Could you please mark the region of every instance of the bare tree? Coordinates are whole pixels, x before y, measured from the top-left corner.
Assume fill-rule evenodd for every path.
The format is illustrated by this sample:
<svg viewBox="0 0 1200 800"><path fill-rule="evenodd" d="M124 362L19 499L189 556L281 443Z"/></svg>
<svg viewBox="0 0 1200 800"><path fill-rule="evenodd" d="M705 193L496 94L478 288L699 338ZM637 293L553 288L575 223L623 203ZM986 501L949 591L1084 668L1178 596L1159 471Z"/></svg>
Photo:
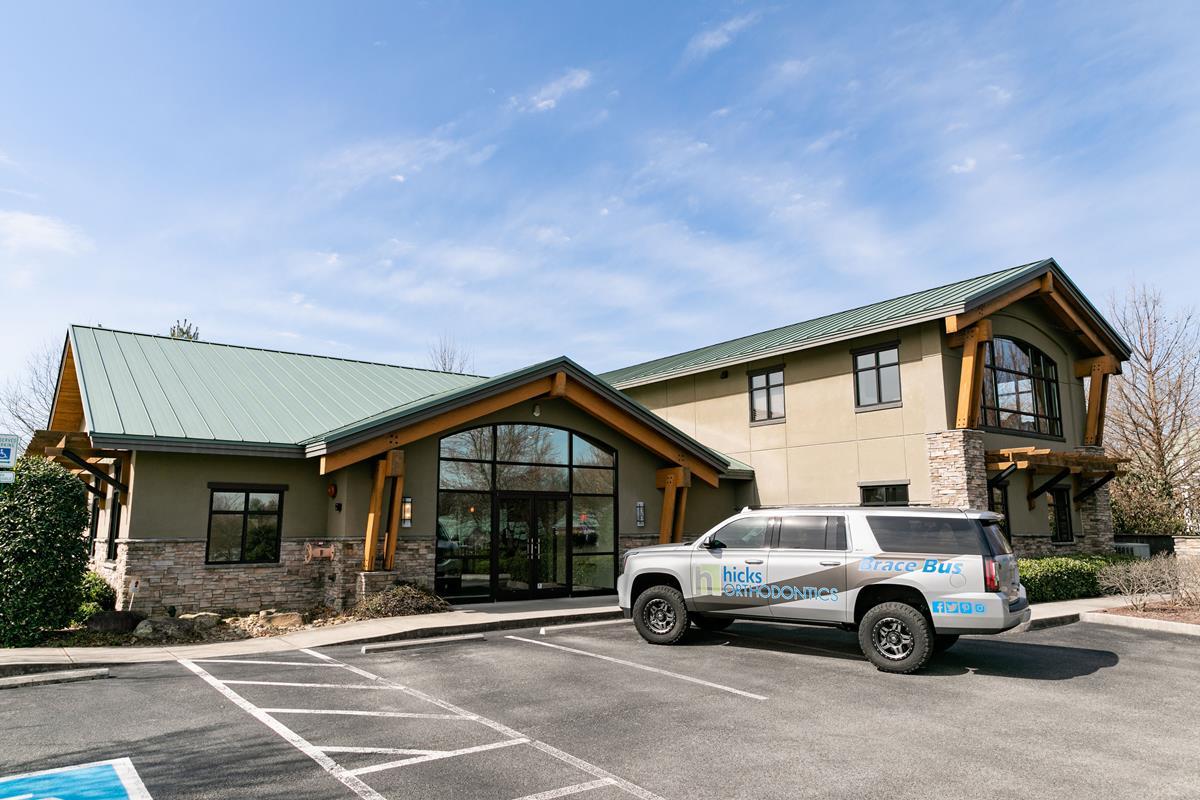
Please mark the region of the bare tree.
<svg viewBox="0 0 1200 800"><path fill-rule="evenodd" d="M474 370L474 356L464 348L449 334L444 333L439 336L437 341L430 344L428 352L430 364L432 368L439 371L455 373L467 373Z"/></svg>
<svg viewBox="0 0 1200 800"><path fill-rule="evenodd" d="M169 331L170 338L197 341L199 340L199 328L184 317L181 323L178 319Z"/></svg>
<svg viewBox="0 0 1200 800"><path fill-rule="evenodd" d="M36 430L45 428L49 422L60 366L60 349L45 341L27 357L24 369L20 376L7 382L0 394L0 423L7 432L15 433L22 438L24 445Z"/></svg>
<svg viewBox="0 0 1200 800"><path fill-rule="evenodd" d="M1114 499L1121 497L1123 489L1135 488L1142 498L1129 497L1139 506L1147 500L1143 493L1153 493L1173 510L1180 520L1185 516L1184 500L1195 495L1200 482L1200 353L1200 323L1192 310L1169 313L1158 290L1144 285L1132 285L1126 293L1110 302L1110 316L1132 347L1132 354L1121 375L1113 378L1108 406L1108 446L1130 460L1130 475L1124 487L1114 486Z"/></svg>

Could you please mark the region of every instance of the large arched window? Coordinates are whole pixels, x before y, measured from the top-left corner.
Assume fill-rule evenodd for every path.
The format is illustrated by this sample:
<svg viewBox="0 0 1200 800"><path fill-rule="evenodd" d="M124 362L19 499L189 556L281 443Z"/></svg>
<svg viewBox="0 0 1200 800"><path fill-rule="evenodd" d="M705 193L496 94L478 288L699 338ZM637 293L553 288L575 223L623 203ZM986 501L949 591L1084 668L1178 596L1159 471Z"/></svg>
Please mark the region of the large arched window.
<svg viewBox="0 0 1200 800"><path fill-rule="evenodd" d="M617 463L615 450L575 432L551 426L513 423L481 426L446 436L440 441L436 574L439 593L453 597L511 597L613 590L615 584Z"/></svg>
<svg viewBox="0 0 1200 800"><path fill-rule="evenodd" d="M982 403L983 426L1057 437L1062 435L1061 410L1056 363L1032 345L1010 338L997 337L985 345L984 381Z"/></svg>

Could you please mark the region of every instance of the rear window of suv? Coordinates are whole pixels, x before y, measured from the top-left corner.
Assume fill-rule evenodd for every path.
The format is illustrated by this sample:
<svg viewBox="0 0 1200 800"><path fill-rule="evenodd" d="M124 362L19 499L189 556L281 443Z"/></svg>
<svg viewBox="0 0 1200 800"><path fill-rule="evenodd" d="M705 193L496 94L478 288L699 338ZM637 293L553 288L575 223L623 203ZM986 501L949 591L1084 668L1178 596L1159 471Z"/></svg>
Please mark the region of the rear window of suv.
<svg viewBox="0 0 1200 800"><path fill-rule="evenodd" d="M869 515L867 519L880 549L885 552L973 555L992 555L991 550L985 541L978 521L963 518L878 515Z"/></svg>

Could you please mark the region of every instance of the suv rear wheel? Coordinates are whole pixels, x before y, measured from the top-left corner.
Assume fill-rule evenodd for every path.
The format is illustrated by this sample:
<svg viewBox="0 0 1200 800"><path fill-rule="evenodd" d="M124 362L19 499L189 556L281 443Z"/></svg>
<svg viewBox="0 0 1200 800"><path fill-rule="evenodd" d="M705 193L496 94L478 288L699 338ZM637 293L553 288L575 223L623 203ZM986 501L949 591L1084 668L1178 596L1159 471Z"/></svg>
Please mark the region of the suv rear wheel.
<svg viewBox="0 0 1200 800"><path fill-rule="evenodd" d="M656 585L645 590L637 598L634 604L632 616L636 628L641 636L650 643L666 645L677 643L687 633L690 621L684 599L680 591L670 586Z"/></svg>
<svg viewBox="0 0 1200 800"><path fill-rule="evenodd" d="M934 631L929 621L919 610L908 604L897 602L884 602L868 610L859 624L858 638L863 654L881 671L905 674L916 671L927 664L934 651Z"/></svg>

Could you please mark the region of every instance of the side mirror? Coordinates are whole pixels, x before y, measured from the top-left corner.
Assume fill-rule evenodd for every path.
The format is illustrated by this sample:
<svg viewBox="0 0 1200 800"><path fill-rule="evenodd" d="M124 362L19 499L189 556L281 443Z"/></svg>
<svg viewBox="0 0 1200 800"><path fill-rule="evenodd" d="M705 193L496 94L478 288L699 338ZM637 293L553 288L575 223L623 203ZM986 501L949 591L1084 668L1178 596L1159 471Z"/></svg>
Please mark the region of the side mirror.
<svg viewBox="0 0 1200 800"><path fill-rule="evenodd" d="M714 536L707 539L702 543L702 547L706 549L722 549L725 545Z"/></svg>

